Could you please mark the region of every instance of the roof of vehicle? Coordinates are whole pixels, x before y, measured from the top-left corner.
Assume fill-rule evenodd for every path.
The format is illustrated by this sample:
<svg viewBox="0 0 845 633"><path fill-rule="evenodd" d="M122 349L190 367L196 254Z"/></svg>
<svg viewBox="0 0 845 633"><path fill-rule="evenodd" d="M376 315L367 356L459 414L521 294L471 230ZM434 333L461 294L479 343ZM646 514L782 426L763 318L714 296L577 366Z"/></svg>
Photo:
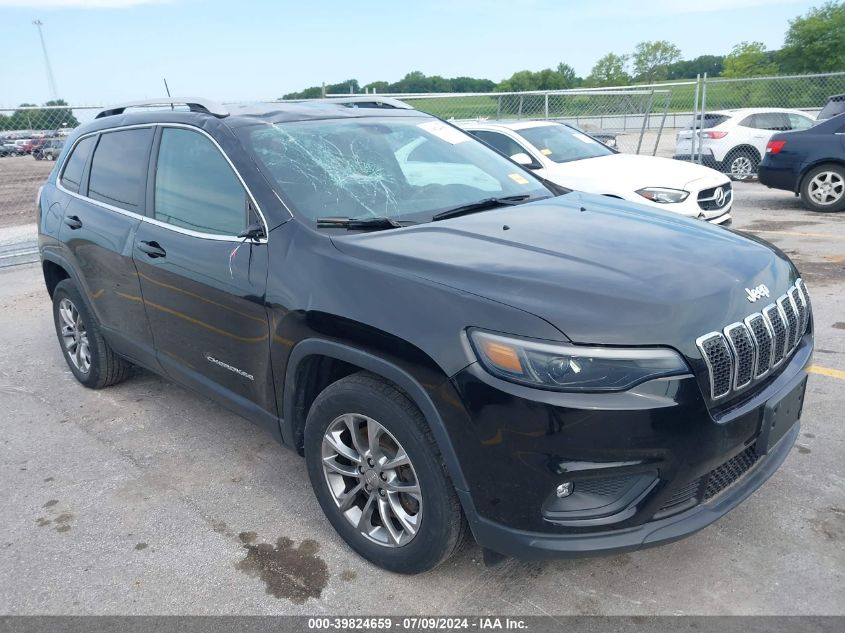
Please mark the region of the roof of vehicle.
<svg viewBox="0 0 845 633"><path fill-rule="evenodd" d="M805 116L809 116L808 113L801 110L784 108L739 108L735 109L712 110L705 112L705 116L712 115L723 115L735 117L740 116L758 113L788 113L801 114Z"/></svg>
<svg viewBox="0 0 845 633"><path fill-rule="evenodd" d="M229 128L237 128L260 123L274 123L352 118L391 117L407 117L434 118L428 114L418 111L398 100L384 97L357 95L351 97L285 102L221 105L202 98L166 98L132 102L109 107L99 112L94 120L75 128L72 135L74 139L86 134L118 127L164 123L186 124L206 128L215 121Z"/></svg>
<svg viewBox="0 0 845 633"><path fill-rule="evenodd" d="M519 130L540 127L544 127L552 125L565 125L563 122L545 120L495 121L479 120L477 121L471 121L457 122L457 126L467 129L477 127L504 128L514 130Z"/></svg>

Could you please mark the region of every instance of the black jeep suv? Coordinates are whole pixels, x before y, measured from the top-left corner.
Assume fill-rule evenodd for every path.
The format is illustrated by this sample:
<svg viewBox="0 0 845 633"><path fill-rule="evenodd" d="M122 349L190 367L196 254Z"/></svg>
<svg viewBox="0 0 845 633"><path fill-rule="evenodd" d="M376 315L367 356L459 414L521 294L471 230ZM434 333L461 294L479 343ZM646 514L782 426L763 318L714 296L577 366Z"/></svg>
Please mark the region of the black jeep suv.
<svg viewBox="0 0 845 633"><path fill-rule="evenodd" d="M449 557L468 529L487 551L522 557L565 556L635 549L677 539L709 524L743 501L781 465L796 438L813 342L809 296L789 258L766 242L619 200L557 189L448 123L395 102L296 103L229 110L195 98L176 110L111 108L74 132L39 197L40 250L61 349L74 376L86 387L102 388L126 378L131 363L165 375L269 429L278 441L302 454L316 495L331 524L357 553L385 568L409 574L429 569Z"/></svg>

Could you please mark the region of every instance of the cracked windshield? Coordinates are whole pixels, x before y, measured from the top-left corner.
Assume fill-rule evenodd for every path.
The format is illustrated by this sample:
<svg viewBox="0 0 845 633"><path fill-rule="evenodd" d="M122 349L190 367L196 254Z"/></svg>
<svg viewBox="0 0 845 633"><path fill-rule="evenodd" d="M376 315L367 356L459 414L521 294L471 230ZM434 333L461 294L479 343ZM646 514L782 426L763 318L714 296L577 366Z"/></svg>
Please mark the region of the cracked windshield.
<svg viewBox="0 0 845 633"><path fill-rule="evenodd" d="M341 217L359 220L385 218L408 223L430 221L438 212L495 198L518 196L527 201L550 196L551 192L530 175L463 132L441 122L417 118L358 118L283 123L248 130L248 142L264 170L277 185L283 197L297 213L310 219Z"/></svg>

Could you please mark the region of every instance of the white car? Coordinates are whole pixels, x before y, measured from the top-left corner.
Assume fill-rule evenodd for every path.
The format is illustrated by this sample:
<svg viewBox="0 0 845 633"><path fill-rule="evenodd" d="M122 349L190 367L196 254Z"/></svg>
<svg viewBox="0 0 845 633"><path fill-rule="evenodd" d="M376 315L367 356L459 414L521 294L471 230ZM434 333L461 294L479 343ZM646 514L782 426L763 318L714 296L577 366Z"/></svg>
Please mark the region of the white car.
<svg viewBox="0 0 845 633"><path fill-rule="evenodd" d="M620 153L581 131L568 125L549 121L489 122L459 123L462 128L518 163L532 169L537 175L566 188L619 198L726 226L731 223L732 187L728 178L714 170L698 165L671 159Z"/></svg>
<svg viewBox="0 0 845 633"><path fill-rule="evenodd" d="M807 129L817 122L806 113L798 110L771 108L747 108L741 109L712 111L698 117L698 136L694 147L696 155L701 151L703 164L725 173L738 180L745 180L755 176L760 162L765 154L768 141L776 132ZM690 160L693 149L692 144L693 134L692 125L678 133L676 141L675 159Z"/></svg>

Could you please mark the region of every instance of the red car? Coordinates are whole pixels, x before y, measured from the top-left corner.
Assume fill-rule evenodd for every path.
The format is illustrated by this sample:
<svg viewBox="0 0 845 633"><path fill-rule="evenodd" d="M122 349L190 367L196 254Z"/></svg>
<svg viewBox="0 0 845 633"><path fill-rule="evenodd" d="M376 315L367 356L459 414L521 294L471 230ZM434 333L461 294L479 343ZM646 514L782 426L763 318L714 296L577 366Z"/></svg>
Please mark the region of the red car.
<svg viewBox="0 0 845 633"><path fill-rule="evenodd" d="M45 138L40 138L38 139L34 139L28 142L22 146L21 154L31 154L33 150L40 147L46 143L47 139Z"/></svg>

